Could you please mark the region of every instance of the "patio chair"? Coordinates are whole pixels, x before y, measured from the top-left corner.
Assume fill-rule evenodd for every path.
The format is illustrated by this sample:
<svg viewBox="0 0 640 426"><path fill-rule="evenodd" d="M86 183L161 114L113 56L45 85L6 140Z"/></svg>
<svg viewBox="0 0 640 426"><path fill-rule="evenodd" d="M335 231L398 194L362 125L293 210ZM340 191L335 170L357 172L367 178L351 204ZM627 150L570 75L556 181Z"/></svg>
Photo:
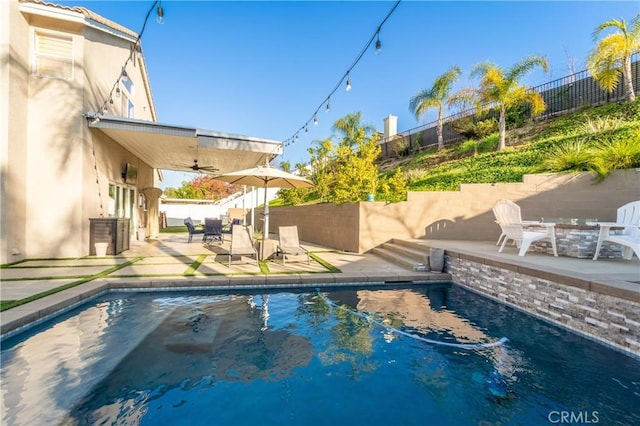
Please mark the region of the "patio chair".
<svg viewBox="0 0 640 426"><path fill-rule="evenodd" d="M623 258L628 260L632 259L634 252L640 259L640 201L635 201L626 204L617 209L617 215L616 222L589 222L588 225L598 225L600 229L599 236L593 260L597 260L603 243L608 242L619 244L623 246ZM611 228L620 228L624 228L620 231L611 232Z"/></svg>
<svg viewBox="0 0 640 426"><path fill-rule="evenodd" d="M535 221L523 221L521 218L521 210L520 206L513 202L509 200L499 200L496 204L493 209L494 216L496 217L496 223L502 222L505 223L517 223L519 222L526 226L527 225L534 225L540 223ZM496 206L503 203L510 203L512 209L500 209L496 210ZM496 245L500 245L502 241L506 236L506 235L503 231L497 240Z"/></svg>
<svg viewBox="0 0 640 426"><path fill-rule="evenodd" d="M232 234L232 227L235 225L241 225L242 223L242 221L241 220L236 218L232 220L231 224L223 226L222 229L223 239L224 241L224 234Z"/></svg>
<svg viewBox="0 0 640 426"><path fill-rule="evenodd" d="M191 243L193 235L199 234L203 234L203 239L204 241L204 229L196 229L194 224L191 218L187 217L188 218L184 219L184 223L186 226L189 232L188 243Z"/></svg>
<svg viewBox="0 0 640 426"><path fill-rule="evenodd" d="M231 264L232 256L237 255L244 255L255 256L256 262L256 266L258 266L258 254L253 241L253 227L250 225L246 227L239 225L232 225L231 242L231 247L229 253L229 258L228 265L230 268Z"/></svg>
<svg viewBox="0 0 640 426"><path fill-rule="evenodd" d="M493 210L496 220L504 235L501 246L498 251L502 252L508 240L514 241L519 250L518 256L524 256L532 242L548 238L551 242L554 256L558 256L557 251L555 235L555 224L551 223L533 222L523 223L520 218L520 208L516 204L509 200L500 200L494 205ZM533 231L525 230L526 226L534 225L545 227L546 231Z"/></svg>
<svg viewBox="0 0 640 426"><path fill-rule="evenodd" d="M276 250L276 255L282 254L282 261L284 266L287 253L288 254L297 255L302 254L306 254L308 264L310 264L310 259L308 250L302 247L299 242L297 226L279 226L279 243Z"/></svg>
<svg viewBox="0 0 640 426"><path fill-rule="evenodd" d="M222 220L216 219L209 219L205 218L205 222L204 235L203 240L207 243L216 242L223 243L222 226Z"/></svg>

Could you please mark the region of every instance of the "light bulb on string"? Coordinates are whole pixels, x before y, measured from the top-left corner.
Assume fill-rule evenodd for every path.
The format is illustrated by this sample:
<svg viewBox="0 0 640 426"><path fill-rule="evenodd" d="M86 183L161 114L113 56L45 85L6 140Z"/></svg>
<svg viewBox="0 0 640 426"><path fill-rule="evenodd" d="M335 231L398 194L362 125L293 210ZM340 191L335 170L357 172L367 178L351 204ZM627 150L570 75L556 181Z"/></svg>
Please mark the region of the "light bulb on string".
<svg viewBox="0 0 640 426"><path fill-rule="evenodd" d="M119 98L121 93L121 91L119 87L116 87L115 94L117 98Z"/></svg>
<svg viewBox="0 0 640 426"><path fill-rule="evenodd" d="M160 3L157 9L157 15L156 19L159 25L164 23L164 12L161 3Z"/></svg>
<svg viewBox="0 0 640 426"><path fill-rule="evenodd" d="M395 10L402 0L397 0L377 28L372 38L371 37L359 55L335 88L329 94L325 100L316 110L312 118L314 126L318 125L317 113L318 113L324 102L325 104L326 112L329 112L331 108L330 101L330 96L334 94L339 88L346 78L345 90L349 91L353 88L350 79L350 72L358 63L366 51L371 45L372 42L375 38L375 53L376 55L380 54L382 45L379 34L382 27ZM311 120L306 122L304 126L299 128L295 135L290 138L292 143L299 138L299 134L304 129L305 133L308 133L308 126Z"/></svg>

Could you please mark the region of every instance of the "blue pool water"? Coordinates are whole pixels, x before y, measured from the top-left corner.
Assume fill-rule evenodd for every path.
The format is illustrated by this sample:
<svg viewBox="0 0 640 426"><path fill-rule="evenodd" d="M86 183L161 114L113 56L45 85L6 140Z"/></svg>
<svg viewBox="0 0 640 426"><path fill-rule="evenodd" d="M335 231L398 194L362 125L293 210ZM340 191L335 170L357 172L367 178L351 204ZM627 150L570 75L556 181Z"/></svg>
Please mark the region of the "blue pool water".
<svg viewBox="0 0 640 426"><path fill-rule="evenodd" d="M451 284L394 288L352 288L254 293L110 293L56 319L2 343L1 388L3 425L78 424L167 425L388 425L613 424L640 425L640 361L629 357ZM434 344L494 344L494 347L466 348Z"/></svg>

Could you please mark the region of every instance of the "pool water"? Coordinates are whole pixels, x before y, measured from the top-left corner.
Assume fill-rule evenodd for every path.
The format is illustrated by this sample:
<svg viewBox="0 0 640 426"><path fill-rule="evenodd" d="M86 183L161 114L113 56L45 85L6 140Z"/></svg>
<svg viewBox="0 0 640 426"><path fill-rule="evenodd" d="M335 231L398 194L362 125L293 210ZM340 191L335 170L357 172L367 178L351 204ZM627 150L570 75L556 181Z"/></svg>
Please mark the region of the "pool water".
<svg viewBox="0 0 640 426"><path fill-rule="evenodd" d="M404 425L449 424L453 425L590 423L640 425L640 361L482 297L455 284L430 286L354 288L267 292L110 293L51 321L2 342L1 388L3 425L65 424L178 425ZM472 345L483 344L491 347L458 347L439 343Z"/></svg>

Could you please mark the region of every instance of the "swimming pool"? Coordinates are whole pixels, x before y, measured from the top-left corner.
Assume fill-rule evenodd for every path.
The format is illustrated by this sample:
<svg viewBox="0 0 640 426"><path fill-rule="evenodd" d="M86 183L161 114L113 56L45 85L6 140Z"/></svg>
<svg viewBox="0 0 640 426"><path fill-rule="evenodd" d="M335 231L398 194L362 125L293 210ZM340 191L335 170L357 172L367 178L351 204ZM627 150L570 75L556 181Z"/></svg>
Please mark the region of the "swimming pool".
<svg viewBox="0 0 640 426"><path fill-rule="evenodd" d="M482 297L451 283L426 286L231 292L109 293L38 327L3 341L1 375L2 425L61 424L166 424L177 425L300 424L309 425L528 424L571 423L640 424L640 361Z"/></svg>

